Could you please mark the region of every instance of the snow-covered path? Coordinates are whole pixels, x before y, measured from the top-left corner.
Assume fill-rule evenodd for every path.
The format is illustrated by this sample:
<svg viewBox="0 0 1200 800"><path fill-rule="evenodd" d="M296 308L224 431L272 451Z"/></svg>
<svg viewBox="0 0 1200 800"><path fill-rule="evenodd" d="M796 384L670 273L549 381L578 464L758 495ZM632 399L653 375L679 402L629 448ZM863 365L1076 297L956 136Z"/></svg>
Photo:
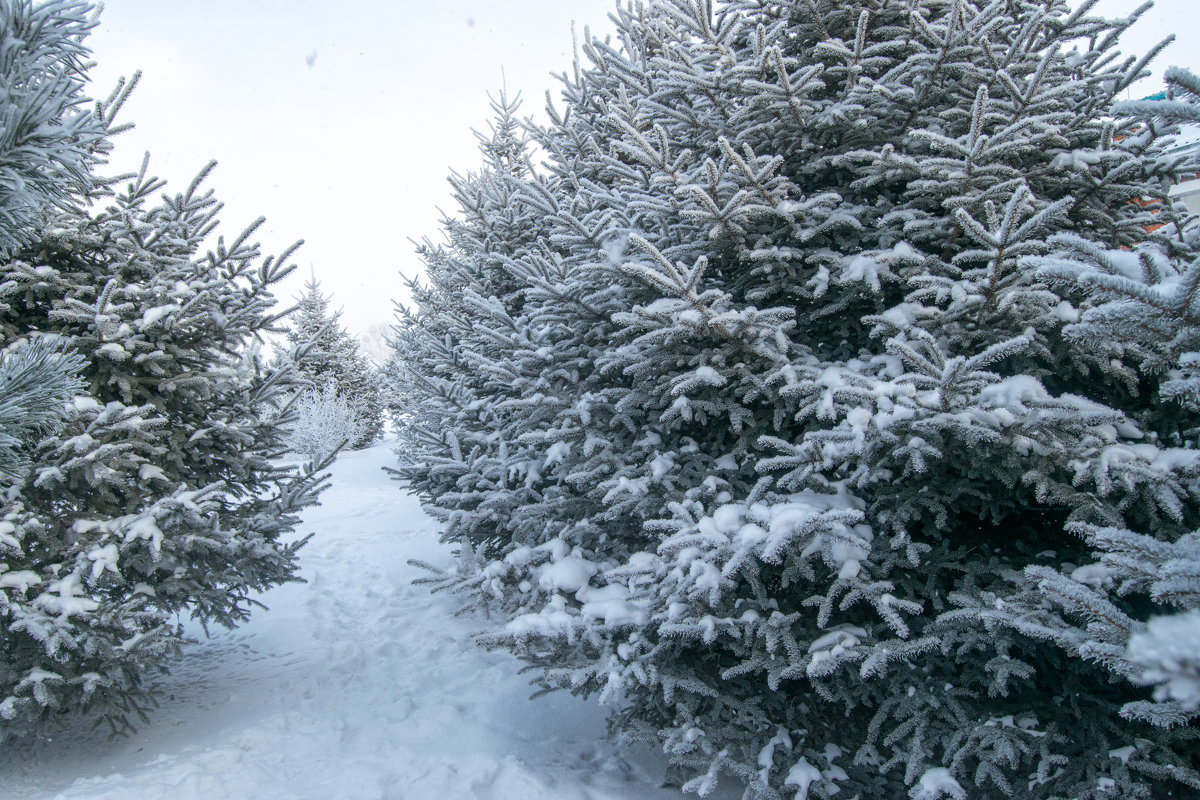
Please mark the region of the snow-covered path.
<svg viewBox="0 0 1200 800"><path fill-rule="evenodd" d="M270 608L236 631L219 630L189 650L162 682L162 707L128 740L109 742L84 730L0 754L0 795L6 798L137 799L346 798L549 800L679 800L680 792L657 788L663 767L650 755L637 762L604 737L603 715L597 705L559 693L530 702L531 689L508 655L479 651L469 640L479 621L454 617L454 600L410 584L419 571L407 564L409 557L447 564L449 556L415 499L399 490L380 469L394 460L388 444L343 455L333 468L333 482L320 507L308 510L301 530L317 534L301 554L306 583L279 587L261 598Z"/></svg>

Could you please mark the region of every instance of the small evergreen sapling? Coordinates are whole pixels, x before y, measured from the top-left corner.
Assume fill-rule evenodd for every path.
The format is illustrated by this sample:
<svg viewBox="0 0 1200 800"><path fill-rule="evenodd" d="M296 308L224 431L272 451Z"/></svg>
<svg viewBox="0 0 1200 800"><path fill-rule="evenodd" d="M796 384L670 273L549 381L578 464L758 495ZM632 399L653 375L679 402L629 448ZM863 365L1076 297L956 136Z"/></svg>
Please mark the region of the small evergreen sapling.
<svg viewBox="0 0 1200 800"><path fill-rule="evenodd" d="M361 408L355 406L339 391L337 381L329 381L320 389L308 389L300 395L295 405L295 415L287 439L289 449L318 463L333 457L343 446L363 438L366 417Z"/></svg>

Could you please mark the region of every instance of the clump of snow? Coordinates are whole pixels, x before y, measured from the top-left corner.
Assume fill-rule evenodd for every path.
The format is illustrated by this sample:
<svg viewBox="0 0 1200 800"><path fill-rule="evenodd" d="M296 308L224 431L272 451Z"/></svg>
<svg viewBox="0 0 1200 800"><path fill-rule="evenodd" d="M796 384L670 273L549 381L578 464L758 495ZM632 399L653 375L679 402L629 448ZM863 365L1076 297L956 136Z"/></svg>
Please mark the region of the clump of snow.
<svg viewBox="0 0 1200 800"><path fill-rule="evenodd" d="M848 624L841 624L834 627L827 633L812 641L807 649L811 657L808 669L810 674L814 673L823 661L833 659L855 646L859 644L860 640L868 635L864 628Z"/></svg>
<svg viewBox="0 0 1200 800"><path fill-rule="evenodd" d="M727 379L713 368L706 365L695 368L693 374L694 378L700 383L717 387L723 386L727 383Z"/></svg>
<svg viewBox="0 0 1200 800"><path fill-rule="evenodd" d="M1059 170L1073 170L1086 171L1092 165L1099 163L1102 155L1096 150L1074 150L1069 152L1065 151L1058 154L1050 161L1049 168Z"/></svg>
<svg viewBox="0 0 1200 800"><path fill-rule="evenodd" d="M78 614L83 615L94 611L99 607L99 603L88 596L83 592L82 580L79 574L72 572L60 579L50 582L46 591L39 595L35 601L36 605L44 609L50 614L56 615L62 620Z"/></svg>
<svg viewBox="0 0 1200 800"><path fill-rule="evenodd" d="M649 490L649 477L644 477L632 479L625 476L619 476L616 480L616 485L605 494L604 502L609 503L617 499L623 494L632 494L636 496L644 496Z"/></svg>
<svg viewBox="0 0 1200 800"><path fill-rule="evenodd" d="M787 752L791 752L793 748L793 743L789 732L783 728L779 728L775 736L760 750L757 760L760 778L763 783L767 783L774 763L774 754L777 747L783 747Z"/></svg>
<svg viewBox="0 0 1200 800"><path fill-rule="evenodd" d="M1158 701L1175 700L1189 710L1200 708L1200 610L1192 610L1185 613L1151 619L1145 632L1134 635L1129 641L1127 655L1130 661L1142 668L1141 679L1148 684L1157 684L1154 695Z"/></svg>
<svg viewBox="0 0 1200 800"><path fill-rule="evenodd" d="M0 572L0 589L13 589L18 593L23 593L33 586L39 585L43 581L38 574L27 570L18 570ZM6 568L8 564L0 564Z"/></svg>
<svg viewBox="0 0 1200 800"><path fill-rule="evenodd" d="M603 587L585 587L576 597L582 602L581 615L586 619L600 619L608 626L629 625L644 625L650 616L644 605L632 602L628 598L628 588L620 584L610 584Z"/></svg>
<svg viewBox="0 0 1200 800"><path fill-rule="evenodd" d="M1024 404L1031 402L1044 402L1050 399L1048 392L1037 378L1027 375L1015 375L988 386L980 392L980 397L985 403L1005 408L1017 413L1025 413L1029 410Z"/></svg>
<svg viewBox="0 0 1200 800"><path fill-rule="evenodd" d="M97 356L104 356L116 361L125 361L130 355L121 344L116 342L110 342L98 347L95 352Z"/></svg>
<svg viewBox="0 0 1200 800"><path fill-rule="evenodd" d="M792 766L784 782L785 786L797 786L795 800L807 800L810 785L821 779L821 772L802 757Z"/></svg>
<svg viewBox="0 0 1200 800"><path fill-rule="evenodd" d="M145 330L153 326L169 315L179 310L178 306L172 304L168 304L150 308L145 311L138 325L139 329Z"/></svg>
<svg viewBox="0 0 1200 800"><path fill-rule="evenodd" d="M652 461L650 465L651 475L655 480L669 473L677 465L670 454L658 454Z"/></svg>
<svg viewBox="0 0 1200 800"><path fill-rule="evenodd" d="M574 593L586 585L589 579L599 571L599 566L580 558L573 558L569 557L546 565L540 569L539 584L544 590L551 591L557 590Z"/></svg>
<svg viewBox="0 0 1200 800"><path fill-rule="evenodd" d="M1128 746L1126 747L1118 748L1109 751L1109 756L1120 760L1123 764L1127 764L1131 756L1136 752L1136 748L1133 746Z"/></svg>
<svg viewBox="0 0 1200 800"><path fill-rule="evenodd" d="M1100 563L1094 563L1081 566L1075 569L1071 574L1073 580L1099 590L1111 585L1112 581L1106 566Z"/></svg>
<svg viewBox="0 0 1200 800"><path fill-rule="evenodd" d="M1079 311L1066 300L1062 300L1052 309L1052 313L1060 320L1067 323L1074 323L1079 321L1081 315Z"/></svg>
<svg viewBox="0 0 1200 800"><path fill-rule="evenodd" d="M146 515L136 519L127 529L125 535L126 542L136 539L149 540L152 555L157 558L160 551L162 539L164 535L152 515Z"/></svg>
<svg viewBox="0 0 1200 800"><path fill-rule="evenodd" d="M119 574L118 566L119 554L116 545L110 542L102 546L97 546L88 551L87 558L92 561L91 580L95 581L106 571Z"/></svg>
<svg viewBox="0 0 1200 800"><path fill-rule="evenodd" d="M955 800L966 800L968 794L959 783L946 768L937 767L928 769L923 773L917 784L913 786L909 793L910 800L938 800L945 797Z"/></svg>
<svg viewBox="0 0 1200 800"><path fill-rule="evenodd" d="M881 291L880 276L892 276L889 265L876 258L862 254L857 254L847 258L843 265L839 281L843 283L849 283L855 281L861 281L867 284L876 294Z"/></svg>
<svg viewBox="0 0 1200 800"><path fill-rule="evenodd" d="M717 508L712 517L712 521L717 530L726 534L739 530L742 526L744 507L739 504L727 504Z"/></svg>
<svg viewBox="0 0 1200 800"><path fill-rule="evenodd" d="M552 444L548 450L543 464L543 468L562 462L570 454L571 448L571 444L567 442L563 442L559 441Z"/></svg>
<svg viewBox="0 0 1200 800"><path fill-rule="evenodd" d="M73 398L70 404L71 407L80 412L98 412L102 407L100 403L93 397L89 395L80 395Z"/></svg>

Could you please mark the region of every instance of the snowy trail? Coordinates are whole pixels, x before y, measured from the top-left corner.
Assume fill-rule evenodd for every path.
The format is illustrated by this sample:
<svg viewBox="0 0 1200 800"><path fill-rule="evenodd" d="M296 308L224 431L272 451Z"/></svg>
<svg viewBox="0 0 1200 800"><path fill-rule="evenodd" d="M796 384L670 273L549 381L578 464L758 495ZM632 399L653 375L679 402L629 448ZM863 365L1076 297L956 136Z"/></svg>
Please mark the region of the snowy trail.
<svg viewBox="0 0 1200 800"><path fill-rule="evenodd" d="M279 587L262 597L270 608L236 631L218 631L189 650L162 682L162 706L130 739L111 742L82 730L0 754L0 797L116 800L280 798L413 799L493 798L497 800L679 800L680 792L657 788L664 767L652 755L634 759L605 738L601 708L561 693L529 701L531 689L510 656L477 650L469 638L479 621L453 617L454 601L410 584L419 571L405 563L409 557L447 564L449 556L415 499L399 490L380 469L394 461L388 443L340 457L321 507L308 510L300 530L317 533L301 555L306 583Z"/></svg>

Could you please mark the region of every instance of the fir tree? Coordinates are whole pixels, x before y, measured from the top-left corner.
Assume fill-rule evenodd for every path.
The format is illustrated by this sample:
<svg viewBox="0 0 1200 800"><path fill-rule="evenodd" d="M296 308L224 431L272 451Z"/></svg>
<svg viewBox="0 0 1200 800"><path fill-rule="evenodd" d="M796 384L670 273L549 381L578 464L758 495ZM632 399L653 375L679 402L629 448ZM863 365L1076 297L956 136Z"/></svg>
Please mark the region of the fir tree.
<svg viewBox="0 0 1200 800"><path fill-rule="evenodd" d="M340 311L329 313L329 299L320 290L320 286L314 276L306 284L306 290L299 301L292 328L288 331L288 341L305 354L300 371L320 397L327 385L332 384L337 394L355 414L354 435L349 443L354 450L368 446L378 438L383 426L383 400L375 370L360 352L358 343L339 323Z"/></svg>
<svg viewBox="0 0 1200 800"><path fill-rule="evenodd" d="M512 107L500 102L480 173L452 179L460 207L442 247L424 247L428 278L401 319L396 352L409 409L401 470L460 549L457 569L430 578L493 613L483 644L510 649L539 671L542 686L595 695L612 705L614 728L660 744L693 792L708 793L723 772L740 778L751 797L1162 797L1197 790L1195 662L1175 657L1163 640L1194 625L1200 478L1192 310L1199 250L1195 222L1167 196L1173 182L1198 170L1194 157L1168 154L1176 121L1196 118L1185 91L1196 79L1175 72L1176 99L1151 107L1118 103L1152 57L1120 59L1115 46L1131 19L1107 21L1059 0L790 2L663 0L615 12L618 42L588 40L547 127L512 125ZM532 143L545 155L544 170L529 167Z"/></svg>
<svg viewBox="0 0 1200 800"><path fill-rule="evenodd" d="M319 474L275 466L287 417L285 396L298 382L290 369L270 370L257 359L255 342L280 328L271 287L292 270L287 256L264 259L250 239L257 223L231 241L216 235L220 204L200 186L207 169L181 195L162 195L164 183L141 169L116 193L93 171L108 148L112 116L123 92L83 114L86 50L82 40L95 14L89 3L0 2L0 68L7 85L36 89L36 102L55 97L57 111L42 109L47 136L31 135L6 156L25 191L6 195L5 233L16 245L0 263L0 334L5 344L0 373L6 380L0 409L7 486L0 512L0 738L40 730L67 711L90 710L120 732L152 702L144 677L163 668L185 640L179 619L188 614L204 623L231 626L247 619L257 591L296 578L298 512L317 500ZM20 105L5 106L5 119L30 119Z"/></svg>

